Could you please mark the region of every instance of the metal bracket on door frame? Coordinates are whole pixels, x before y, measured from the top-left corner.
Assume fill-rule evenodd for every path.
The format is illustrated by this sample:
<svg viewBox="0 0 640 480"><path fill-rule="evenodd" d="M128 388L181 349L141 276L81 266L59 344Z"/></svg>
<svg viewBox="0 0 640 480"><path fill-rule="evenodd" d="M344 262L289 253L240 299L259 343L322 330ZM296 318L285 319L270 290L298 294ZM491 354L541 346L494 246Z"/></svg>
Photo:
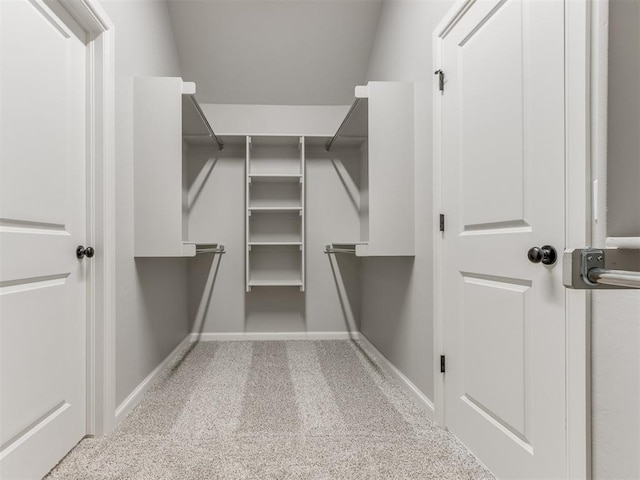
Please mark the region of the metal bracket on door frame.
<svg viewBox="0 0 640 480"><path fill-rule="evenodd" d="M567 288L578 289L615 289L640 288L640 250L609 248L585 248L583 249L569 249L564 252L563 259L563 283Z"/></svg>

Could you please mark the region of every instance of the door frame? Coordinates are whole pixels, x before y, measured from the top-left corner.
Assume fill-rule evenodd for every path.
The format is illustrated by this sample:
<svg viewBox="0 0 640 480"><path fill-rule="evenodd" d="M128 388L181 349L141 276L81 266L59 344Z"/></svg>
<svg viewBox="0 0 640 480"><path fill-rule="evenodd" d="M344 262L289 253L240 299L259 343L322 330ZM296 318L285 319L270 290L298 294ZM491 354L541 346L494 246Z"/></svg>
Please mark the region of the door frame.
<svg viewBox="0 0 640 480"><path fill-rule="evenodd" d="M86 435L99 436L109 433L115 426L115 203L115 134L115 98L114 27L97 0L58 0L87 34L87 212L87 244L94 246L97 253L91 262L87 290L86 382L87 386L86 399L87 404Z"/></svg>
<svg viewBox="0 0 640 480"><path fill-rule="evenodd" d="M565 179L565 248L583 248L591 243L591 151L592 55L596 58L599 50L592 45L592 31L598 27L592 24L592 11L595 0L564 0L565 12ZM565 289L566 356L567 478L591 478L590 339L590 295L584 290ZM442 286L443 274L442 256L443 252L443 234L434 228L434 358L434 418L439 425L445 427L446 410L444 376L440 371L440 355L444 354L444 346L442 308L444 293ZM434 133L434 151L433 218L437 219L442 211L443 204L441 135L442 93L438 90L437 76L433 84ZM458 0L435 30L433 36L433 71L440 69L443 38L476 0Z"/></svg>

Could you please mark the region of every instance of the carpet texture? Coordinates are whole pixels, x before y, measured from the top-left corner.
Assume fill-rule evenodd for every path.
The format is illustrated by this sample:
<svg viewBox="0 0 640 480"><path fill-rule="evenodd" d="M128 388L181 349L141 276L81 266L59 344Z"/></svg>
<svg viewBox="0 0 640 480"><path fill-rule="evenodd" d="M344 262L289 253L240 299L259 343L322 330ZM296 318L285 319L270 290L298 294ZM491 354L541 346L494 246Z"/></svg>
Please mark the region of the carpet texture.
<svg viewBox="0 0 640 480"><path fill-rule="evenodd" d="M346 341L272 341L268 342L212 342L195 344L176 365L171 366L116 431L104 438L83 440L46 478L50 480L85 480L124 479L129 480L198 479L395 479L474 480L495 478L454 437L431 422L424 412L358 344Z"/></svg>

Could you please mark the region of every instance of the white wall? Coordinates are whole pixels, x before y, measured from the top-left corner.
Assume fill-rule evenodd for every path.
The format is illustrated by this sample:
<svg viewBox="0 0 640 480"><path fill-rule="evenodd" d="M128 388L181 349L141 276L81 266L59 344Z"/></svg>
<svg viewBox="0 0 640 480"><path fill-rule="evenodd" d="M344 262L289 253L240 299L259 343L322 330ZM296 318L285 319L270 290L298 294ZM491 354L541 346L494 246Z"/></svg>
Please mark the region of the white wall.
<svg viewBox="0 0 640 480"><path fill-rule="evenodd" d="M595 480L626 479L640 479L640 291L604 291L593 293L592 326L592 382L593 476ZM640 236L640 3L635 0L611 0L609 22L609 70L607 223L609 236ZM597 238L605 236L600 231Z"/></svg>
<svg viewBox="0 0 640 480"><path fill-rule="evenodd" d="M245 292L245 154L244 137L232 141L228 140L222 154L213 148L191 147L189 155L189 181L192 199L189 212L190 240L224 243L228 252L221 256L201 255L190 261L189 293L190 297L190 320L195 331L207 334L253 332L345 332L349 321L356 321L359 316L359 263L355 258L341 257L333 267L323 250L325 244L335 241L359 238L359 214L357 202L353 202L329 156L325 153L321 141L314 147L307 146L306 169L306 292L301 292L296 288L254 287L250 293ZM223 136L229 133L250 133L298 135L331 135L336 131L349 107L240 105L203 105L203 109L216 132ZM358 183L360 166L357 151L337 152L332 157L342 160L351 178Z"/></svg>
<svg viewBox="0 0 640 480"><path fill-rule="evenodd" d="M179 259L133 259L133 105L132 100L133 76L180 76L180 69L166 4L162 1L115 1L103 0L102 5L115 26L116 107L116 251L117 255L116 284L116 403L120 404L151 371L163 360L188 333L187 310L187 262Z"/></svg>
<svg viewBox="0 0 640 480"><path fill-rule="evenodd" d="M432 32L452 4L451 0L426 0L406 1L385 1L369 65L368 80L415 81L415 133L416 171L415 179L416 203L416 258L395 258L365 259L362 265L362 331L368 339L428 397L433 399L433 317L432 313L433 281L432 239L435 222L432 216L432 79L433 75L432 54Z"/></svg>
<svg viewBox="0 0 640 480"><path fill-rule="evenodd" d="M224 135L233 134L255 134L272 135L283 134L290 135L294 132L304 135L321 135L332 136L335 132L347 113L350 106L267 105L225 104L201 104L202 108L216 134Z"/></svg>
<svg viewBox="0 0 640 480"><path fill-rule="evenodd" d="M366 72L368 59L382 1L378 0L308 0L302 1L280 0L217 0L213 1L171 1L169 8L178 46L183 73L199 85L202 103L224 103L290 105L341 105L351 102L353 84L362 81Z"/></svg>

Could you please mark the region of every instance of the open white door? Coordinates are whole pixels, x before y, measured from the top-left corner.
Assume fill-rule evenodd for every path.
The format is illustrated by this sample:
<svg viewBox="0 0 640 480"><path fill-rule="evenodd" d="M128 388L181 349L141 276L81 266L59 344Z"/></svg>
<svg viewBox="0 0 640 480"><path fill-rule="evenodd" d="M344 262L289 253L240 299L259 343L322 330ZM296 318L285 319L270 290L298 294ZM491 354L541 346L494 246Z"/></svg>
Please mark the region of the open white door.
<svg viewBox="0 0 640 480"><path fill-rule="evenodd" d="M0 2L0 260L0 479L41 479L86 433L86 298L89 261L76 259L76 246L85 245L87 214L86 187L86 50L83 31L69 18L62 20L41 0L9 0Z"/></svg>
<svg viewBox="0 0 640 480"><path fill-rule="evenodd" d="M441 98L441 135L442 203L447 222L442 244L442 321L446 371L444 379L445 425L501 479L558 479L567 477L567 429L565 297L560 264L532 263L527 256L530 248L552 245L560 256L565 247L565 10L563 0L480 0L469 3L442 31L439 40L444 86Z"/></svg>

